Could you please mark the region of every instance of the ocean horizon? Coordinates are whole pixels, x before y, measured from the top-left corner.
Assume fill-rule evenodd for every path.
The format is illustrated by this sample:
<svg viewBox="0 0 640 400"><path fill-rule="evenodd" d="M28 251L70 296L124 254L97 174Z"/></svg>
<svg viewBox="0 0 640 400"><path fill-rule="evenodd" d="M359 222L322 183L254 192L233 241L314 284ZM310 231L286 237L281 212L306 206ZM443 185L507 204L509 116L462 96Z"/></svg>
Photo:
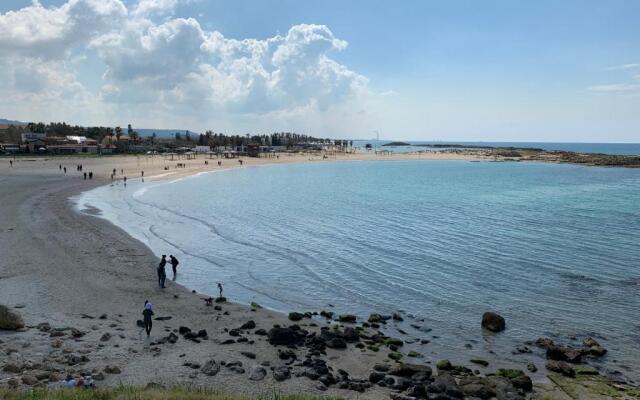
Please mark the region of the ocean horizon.
<svg viewBox="0 0 640 400"><path fill-rule="evenodd" d="M432 151L443 150L439 147L429 147L423 145L436 145L441 146L447 144L466 146L472 147L477 146L531 148L542 149L548 151L565 151L583 153L595 153L613 155L640 155L640 143L592 143L586 142L582 143L578 142L515 142L493 141L423 141L381 140L370 139L372 140L353 140L354 147L363 148L368 144L372 146L381 146L393 142L402 142L410 144L414 146L385 146L380 148L399 153L430 150Z"/></svg>

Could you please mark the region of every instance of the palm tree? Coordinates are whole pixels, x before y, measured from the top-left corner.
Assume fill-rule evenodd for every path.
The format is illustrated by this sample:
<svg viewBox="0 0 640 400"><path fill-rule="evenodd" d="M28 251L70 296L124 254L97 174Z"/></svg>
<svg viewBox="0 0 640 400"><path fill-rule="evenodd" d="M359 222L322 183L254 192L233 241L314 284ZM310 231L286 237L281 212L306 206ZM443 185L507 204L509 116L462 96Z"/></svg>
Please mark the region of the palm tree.
<svg viewBox="0 0 640 400"><path fill-rule="evenodd" d="M112 144L113 134L113 129L109 127L107 128L106 129L106 133L109 137L109 144Z"/></svg>

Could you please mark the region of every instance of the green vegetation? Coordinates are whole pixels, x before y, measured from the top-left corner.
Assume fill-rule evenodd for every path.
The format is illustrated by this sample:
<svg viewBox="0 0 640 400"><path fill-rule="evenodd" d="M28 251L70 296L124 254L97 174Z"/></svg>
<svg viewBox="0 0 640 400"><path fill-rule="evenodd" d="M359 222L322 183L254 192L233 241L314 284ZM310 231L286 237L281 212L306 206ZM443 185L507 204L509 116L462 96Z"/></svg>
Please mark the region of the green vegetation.
<svg viewBox="0 0 640 400"><path fill-rule="evenodd" d="M82 389L66 390L58 390L36 389L31 392L15 391L0 389L0 398L4 400L130 400L237 400L340 400L340 398L332 397L321 397L302 395L284 395L276 392L263 394L251 397L226 394L203 388L192 388L178 387L166 389L158 388L151 388L147 389L130 387L118 387L120 388L87 390Z"/></svg>
<svg viewBox="0 0 640 400"><path fill-rule="evenodd" d="M388 338L384 340L384 344L387 346L403 346L404 342L400 339L394 338Z"/></svg>
<svg viewBox="0 0 640 400"><path fill-rule="evenodd" d="M510 379L519 377L525 375L523 371L519 369L498 369L496 373L497 376L505 377Z"/></svg>
<svg viewBox="0 0 640 400"><path fill-rule="evenodd" d="M397 352L393 352L388 355L388 356L390 359L398 361L403 358L403 355L400 353Z"/></svg>
<svg viewBox="0 0 640 400"><path fill-rule="evenodd" d="M441 360L439 360L436 364L436 368L439 370L448 370L452 369L452 365L450 361L451 360L445 359Z"/></svg>

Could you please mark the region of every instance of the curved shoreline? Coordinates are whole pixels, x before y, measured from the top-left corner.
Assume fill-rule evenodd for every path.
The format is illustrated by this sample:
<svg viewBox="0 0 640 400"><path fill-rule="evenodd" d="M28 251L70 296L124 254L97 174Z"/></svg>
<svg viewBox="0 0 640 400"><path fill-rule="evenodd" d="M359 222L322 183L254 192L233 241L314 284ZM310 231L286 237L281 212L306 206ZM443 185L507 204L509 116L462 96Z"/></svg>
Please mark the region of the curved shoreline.
<svg viewBox="0 0 640 400"><path fill-rule="evenodd" d="M79 213L68 202L68 198L106 181L85 182L46 172L9 175L0 170L0 180L14 189L9 193L2 194L3 214L0 227L11 230L2 249L7 256L0 268L0 304L25 306L18 309L29 328L24 333L0 333L1 349L17 348L7 360L20 359L36 361L66 359L63 349L69 349L71 354L86 354L90 360L81 364L61 366L65 370L102 370L106 364L119 364L122 374L104 374L106 380L97 384L114 386L120 383L142 385L152 382L198 385L213 385L227 391L251 394L276 388L288 393L300 392L351 397L360 396L357 392L330 387L326 392L317 388L315 382L304 377L293 377L283 382L275 382L270 375L263 381L247 383L246 375L224 370L215 377L204 375L184 366L185 360L204 362L208 358L202 353L215 354L216 360L243 360L247 367L262 361L278 360L278 350L257 336L253 345L244 344L224 345L215 340L229 337L225 329L236 328L251 319L261 328L269 329L273 324L291 325L285 315L261 309L252 312L250 307L229 303L222 305L228 316L204 306L200 296L175 284L164 292L156 288L154 269L157 259L146 245L130 237L120 228L99 218ZM151 345L139 337L139 330L133 322L140 317L140 303L149 297L156 305L157 315L173 317L168 321L155 323L153 341L163 336L163 325L175 330L180 324L207 331L211 340L197 344L181 339L174 345ZM373 363L386 361L387 351L365 353L350 347L346 350L327 349L327 357L333 367L347 370L354 376L366 379ZM50 332L36 327L43 322L48 322L54 329L72 327L85 333L81 338L72 338L67 329L60 339L50 338ZM375 386L366 392L367 399L388 398L389 390ZM314 331L319 320L302 320L300 325ZM5 384L16 374L0 371L0 385ZM257 362L242 356L239 350L255 352ZM104 333L110 333L112 338L104 343L100 340ZM56 340L62 341L62 347L51 347ZM97 317L103 313L108 315L104 321Z"/></svg>

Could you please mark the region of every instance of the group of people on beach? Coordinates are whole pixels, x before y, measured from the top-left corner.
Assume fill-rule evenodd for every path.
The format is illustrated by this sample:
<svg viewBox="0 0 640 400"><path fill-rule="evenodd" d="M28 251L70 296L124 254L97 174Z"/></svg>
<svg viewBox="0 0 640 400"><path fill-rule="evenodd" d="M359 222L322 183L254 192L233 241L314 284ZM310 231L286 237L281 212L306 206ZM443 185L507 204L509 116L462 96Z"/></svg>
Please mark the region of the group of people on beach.
<svg viewBox="0 0 640 400"><path fill-rule="evenodd" d="M162 257L157 269L158 279L158 283L161 288L166 288L165 284L166 276L166 269L165 269L167 262L166 255L162 255ZM177 272L177 268L179 264L178 259L174 256L170 255L170 263L172 267L173 275L173 280L176 281Z"/></svg>
<svg viewBox="0 0 640 400"><path fill-rule="evenodd" d="M95 383L93 377L89 374L84 376L80 376L76 379L73 375L69 374L61 383L61 387L65 389L72 389L76 388L91 389L95 387Z"/></svg>

